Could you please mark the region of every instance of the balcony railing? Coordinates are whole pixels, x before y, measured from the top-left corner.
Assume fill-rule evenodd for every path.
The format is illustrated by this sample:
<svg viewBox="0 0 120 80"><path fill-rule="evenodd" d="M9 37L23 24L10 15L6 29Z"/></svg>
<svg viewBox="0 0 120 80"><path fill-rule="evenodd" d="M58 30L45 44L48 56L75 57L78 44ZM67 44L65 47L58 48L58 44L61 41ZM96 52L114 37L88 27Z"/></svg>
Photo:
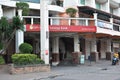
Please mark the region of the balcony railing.
<svg viewBox="0 0 120 80"><path fill-rule="evenodd" d="M49 25L70 25L83 26L96 26L94 25L95 23L94 24L95 20L92 18L70 18L56 17L49 17ZM23 16L23 18L25 22L25 24L40 24L40 17L36 16Z"/></svg>
<svg viewBox="0 0 120 80"><path fill-rule="evenodd" d="M112 23L98 19L97 22L97 26L103 28L113 30L113 26Z"/></svg>
<svg viewBox="0 0 120 80"><path fill-rule="evenodd" d="M27 2L36 3L40 3L40 0L10 0L12 1L16 1Z"/></svg>
<svg viewBox="0 0 120 80"><path fill-rule="evenodd" d="M59 0L48 0L48 4L51 5L55 5L63 7L63 1ZM40 3L40 0L10 0L12 1L16 1L27 2L36 3Z"/></svg>
<svg viewBox="0 0 120 80"><path fill-rule="evenodd" d="M71 26L69 25L80 26L84 26L85 27L90 26L94 26L102 28L116 31L120 31L120 25L118 24L112 23L105 21L99 19L95 21L95 19L91 18L70 18L56 17L50 17L48 18L49 22L49 25L67 25ZM23 16L23 20L25 21L25 24L40 24L40 17L38 16ZM96 21L97 23L98 24L95 23Z"/></svg>

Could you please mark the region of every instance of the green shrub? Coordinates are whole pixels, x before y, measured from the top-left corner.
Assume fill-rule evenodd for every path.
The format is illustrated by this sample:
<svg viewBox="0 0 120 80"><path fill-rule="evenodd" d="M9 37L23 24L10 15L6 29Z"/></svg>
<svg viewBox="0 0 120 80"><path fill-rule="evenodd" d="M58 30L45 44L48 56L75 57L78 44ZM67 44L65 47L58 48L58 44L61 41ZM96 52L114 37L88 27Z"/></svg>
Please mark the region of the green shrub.
<svg viewBox="0 0 120 80"><path fill-rule="evenodd" d="M0 64L5 64L5 61L3 57L1 55L0 57Z"/></svg>
<svg viewBox="0 0 120 80"><path fill-rule="evenodd" d="M21 53L31 53L33 49L33 48L30 44L26 43L22 43L19 47Z"/></svg>
<svg viewBox="0 0 120 80"><path fill-rule="evenodd" d="M28 54L30 53L26 54L16 54L12 55L12 62L16 65L25 65L38 64L44 64L44 61L37 57L37 55L33 54Z"/></svg>

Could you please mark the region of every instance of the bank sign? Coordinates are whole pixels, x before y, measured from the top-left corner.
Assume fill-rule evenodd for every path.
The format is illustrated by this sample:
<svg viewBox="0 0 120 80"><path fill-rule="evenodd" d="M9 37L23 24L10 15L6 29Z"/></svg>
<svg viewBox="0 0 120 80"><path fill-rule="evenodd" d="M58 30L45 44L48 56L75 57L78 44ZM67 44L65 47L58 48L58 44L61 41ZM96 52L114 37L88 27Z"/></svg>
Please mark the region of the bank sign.
<svg viewBox="0 0 120 80"><path fill-rule="evenodd" d="M52 32L96 32L96 27L94 26L83 26L69 25L71 26L67 25L50 25L49 27L49 31ZM34 24L30 25L32 24L27 24L26 26L25 24L26 31L33 32L41 31L40 30L40 25L38 24Z"/></svg>

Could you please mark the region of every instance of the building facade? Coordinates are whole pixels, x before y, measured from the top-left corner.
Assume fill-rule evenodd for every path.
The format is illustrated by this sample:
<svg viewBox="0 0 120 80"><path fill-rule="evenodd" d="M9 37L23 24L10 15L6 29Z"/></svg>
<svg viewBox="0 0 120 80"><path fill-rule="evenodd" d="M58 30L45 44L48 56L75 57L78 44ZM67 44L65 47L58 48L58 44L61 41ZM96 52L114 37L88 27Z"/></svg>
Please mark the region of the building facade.
<svg viewBox="0 0 120 80"><path fill-rule="evenodd" d="M53 65L57 65L61 62L65 60L70 56L75 56L76 53L78 57L81 54L85 55L85 59L89 59L88 58L90 55L93 61L97 61L101 59L106 59L110 60L111 58L112 53L117 50L118 52L120 49L120 40L119 42L120 36L120 18L119 13L120 15L120 10L119 1L113 0L70 0L72 1L66 0L46 0L47 4L48 13L49 37L49 49L48 54L49 52L49 58L47 58ZM30 43L33 47L34 48L33 53L34 53L40 56L41 51L40 49L41 45L40 36L40 26L41 22L40 17L40 9L41 11L40 4L41 2L38 0L5 0L7 1L2 0L1 2L0 0L0 17L4 16L10 19L18 14L19 14L21 18L25 20L25 28L24 33L20 31L16 32L16 37L14 45L15 45L13 50L17 52L19 52L18 48L21 43L25 42ZM19 1L23 1L28 3L29 5L30 11L29 16L22 16L22 15L16 8L16 2L18 2ZM77 9L76 17L72 17L72 18L66 13L66 9L71 7ZM9 53L7 54L11 54L13 53ZM48 55L46 54L45 54L43 55Z"/></svg>

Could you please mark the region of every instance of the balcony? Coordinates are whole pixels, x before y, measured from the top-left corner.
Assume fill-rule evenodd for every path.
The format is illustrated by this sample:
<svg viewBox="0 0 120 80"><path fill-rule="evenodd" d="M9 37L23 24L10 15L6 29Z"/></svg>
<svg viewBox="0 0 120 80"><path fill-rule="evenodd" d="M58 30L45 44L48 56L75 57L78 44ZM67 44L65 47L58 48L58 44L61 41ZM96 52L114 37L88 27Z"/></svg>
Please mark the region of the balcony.
<svg viewBox="0 0 120 80"><path fill-rule="evenodd" d="M66 32L64 31L71 32L93 32L107 34L113 35L113 31L115 36L116 35L119 33L120 35L120 25L118 24L112 23L98 19L96 20L92 18L71 18L55 17L49 17L49 25L50 29L59 29L61 28L66 30L57 30L59 31L63 32L62 31ZM40 30L39 26L40 28L40 17L34 16L23 16L24 22L25 20L25 25L29 25L30 28L30 25L34 25L31 27L35 27L35 29L39 29L39 30L36 31L39 31ZM66 29L71 28L68 30ZM33 29L32 31L34 31Z"/></svg>
<svg viewBox="0 0 120 80"><path fill-rule="evenodd" d="M12 0L10 1L15 1L26 2L36 3L40 3L40 0Z"/></svg>
<svg viewBox="0 0 120 80"><path fill-rule="evenodd" d="M49 17L49 25L67 25L71 26L69 25L82 26L95 26L95 22L94 24L95 20L92 18L67 18L63 17L65 18L61 17ZM36 16L23 16L23 19L26 21L25 24L40 24L40 17Z"/></svg>

